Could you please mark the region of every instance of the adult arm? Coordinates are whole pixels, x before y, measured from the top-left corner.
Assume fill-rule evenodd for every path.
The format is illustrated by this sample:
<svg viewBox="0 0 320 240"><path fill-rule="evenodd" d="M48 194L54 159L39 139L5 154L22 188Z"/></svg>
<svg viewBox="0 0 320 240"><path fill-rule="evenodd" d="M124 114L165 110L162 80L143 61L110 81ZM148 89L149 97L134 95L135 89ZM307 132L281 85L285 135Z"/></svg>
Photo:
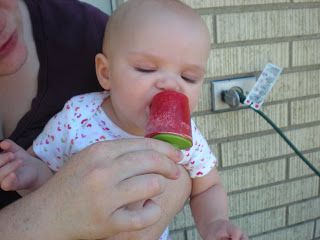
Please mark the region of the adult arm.
<svg viewBox="0 0 320 240"><path fill-rule="evenodd" d="M162 213L160 207L152 200L148 201L141 209L133 210L126 210L125 205L137 201L151 198L163 192L167 182L163 179L178 179L179 171L175 162L181 161L181 154L168 144L150 139L127 139L125 140L101 142L93 145L75 155L70 161L41 188L5 208L0 211L0 231L2 240L21 239L29 240L46 239L50 240L89 239L98 239L112 236L123 231L139 230L151 225L158 221Z"/></svg>

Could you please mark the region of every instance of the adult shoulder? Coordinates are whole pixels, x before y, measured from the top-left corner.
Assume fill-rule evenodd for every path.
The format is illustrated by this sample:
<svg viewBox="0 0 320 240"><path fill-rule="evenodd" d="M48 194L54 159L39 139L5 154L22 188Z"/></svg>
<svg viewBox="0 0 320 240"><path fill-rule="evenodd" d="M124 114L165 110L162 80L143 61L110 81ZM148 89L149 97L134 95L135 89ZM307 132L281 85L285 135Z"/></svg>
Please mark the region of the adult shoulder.
<svg viewBox="0 0 320 240"><path fill-rule="evenodd" d="M38 23L42 26L42 30L49 44L57 45L55 47L61 47L61 46L79 50L79 45L84 47L83 51L86 51L89 43L96 41L101 42L103 38L104 30L108 17L104 12L89 4L81 2L77 0L24 0L28 6L33 24ZM97 51L101 49L101 45L96 44ZM34 34L37 36L41 36L41 34ZM78 42L74 42L76 38Z"/></svg>

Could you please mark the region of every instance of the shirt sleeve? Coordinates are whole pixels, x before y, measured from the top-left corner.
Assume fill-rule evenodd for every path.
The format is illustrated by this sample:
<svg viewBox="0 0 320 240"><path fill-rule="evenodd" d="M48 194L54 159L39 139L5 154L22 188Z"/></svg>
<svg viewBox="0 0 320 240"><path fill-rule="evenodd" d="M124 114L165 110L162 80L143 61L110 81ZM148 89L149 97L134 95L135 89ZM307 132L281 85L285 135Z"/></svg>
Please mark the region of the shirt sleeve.
<svg viewBox="0 0 320 240"><path fill-rule="evenodd" d="M183 151L184 155L184 159L178 164L182 164L189 172L191 178L201 177L205 175L210 172L212 168L214 168L217 163L217 159L212 152L207 142L198 129L193 121L191 120L192 131L193 145L191 148Z"/></svg>
<svg viewBox="0 0 320 240"><path fill-rule="evenodd" d="M73 134L74 130L72 124L75 113L73 106L73 102L72 99L67 102L62 110L49 120L44 129L37 138L33 141L33 150L38 157L42 160L54 171L58 171L61 166L69 159L70 155L70 150L72 145L74 141Z"/></svg>

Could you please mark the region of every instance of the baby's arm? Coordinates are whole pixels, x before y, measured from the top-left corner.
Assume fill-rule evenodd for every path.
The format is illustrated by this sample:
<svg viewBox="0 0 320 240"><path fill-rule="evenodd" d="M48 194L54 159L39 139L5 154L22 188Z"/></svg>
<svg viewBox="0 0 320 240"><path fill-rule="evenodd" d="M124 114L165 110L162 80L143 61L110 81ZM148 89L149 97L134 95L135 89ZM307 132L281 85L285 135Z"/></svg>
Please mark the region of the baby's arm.
<svg viewBox="0 0 320 240"><path fill-rule="evenodd" d="M45 183L52 175L51 171L46 164L37 158L31 149L31 148L27 151L22 148L12 141L10 140L5 140L0 143L0 147L3 151L0 155L0 185L3 190L10 191L18 191L20 195L25 195L35 190Z"/></svg>
<svg viewBox="0 0 320 240"><path fill-rule="evenodd" d="M193 179L191 197L190 204L195 221L200 234L205 240L214 239L218 240L222 239L226 239L241 240L247 239L240 229L233 225L229 220L228 216L227 195L223 187L219 176L215 168L206 175L202 177Z"/></svg>

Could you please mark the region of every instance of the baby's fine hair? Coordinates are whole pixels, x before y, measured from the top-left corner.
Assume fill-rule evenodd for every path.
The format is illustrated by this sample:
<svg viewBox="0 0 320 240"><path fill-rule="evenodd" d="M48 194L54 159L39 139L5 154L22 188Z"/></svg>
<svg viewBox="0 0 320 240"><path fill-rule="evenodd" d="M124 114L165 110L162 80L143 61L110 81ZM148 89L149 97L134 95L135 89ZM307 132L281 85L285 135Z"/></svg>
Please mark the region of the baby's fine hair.
<svg viewBox="0 0 320 240"><path fill-rule="evenodd" d="M123 31L127 24L132 22L131 20L136 16L146 11L151 11L153 15L159 13L163 15L167 13L172 13L178 16L182 16L195 19L200 21L204 23L200 16L196 11L184 3L178 0L128 0L117 8L112 14L109 19L107 24L104 37L103 52L108 55L108 51L112 48L113 41L116 36ZM145 21L149 21L146 18Z"/></svg>

